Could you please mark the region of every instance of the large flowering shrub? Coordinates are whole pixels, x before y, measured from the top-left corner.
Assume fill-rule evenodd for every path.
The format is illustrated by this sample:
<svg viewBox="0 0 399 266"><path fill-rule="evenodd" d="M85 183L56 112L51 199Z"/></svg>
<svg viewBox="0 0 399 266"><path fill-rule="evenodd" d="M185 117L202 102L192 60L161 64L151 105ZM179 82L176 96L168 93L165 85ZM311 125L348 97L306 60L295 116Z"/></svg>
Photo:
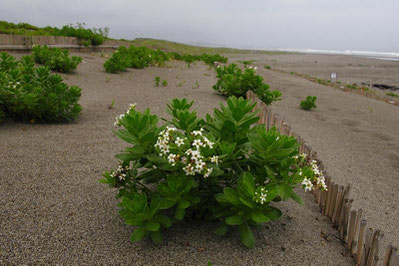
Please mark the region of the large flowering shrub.
<svg viewBox="0 0 399 266"><path fill-rule="evenodd" d="M253 247L255 242L251 227L281 217L281 212L276 206L280 200L292 199L301 203L300 197L292 189L299 184L307 190L317 187L324 189L324 178L320 172L316 173L305 157L298 154L298 146L295 138L282 135L274 129L267 131L264 125L255 125L258 120L254 104L242 98L230 97L226 104L214 110L213 116L208 114L205 119L199 118L196 112L190 110L193 103L183 99L175 99L168 106L167 110L171 117L164 125L158 125L159 120L157 116L151 114L149 108L143 112L137 111L134 105L124 114L117 117L115 125L121 127L115 134L130 145L125 150L116 156L121 162L117 170L104 173L102 182L119 189L117 196L120 200L120 214L128 225L136 226L131 237L131 241L138 241L147 236L157 243L162 240L161 232L179 221L190 218L218 221L219 225L215 232L220 235L226 234L230 228L238 227L242 243L248 247Z"/></svg>
<svg viewBox="0 0 399 266"><path fill-rule="evenodd" d="M213 87L219 94L229 96L241 96L245 97L247 91L250 90L254 92L258 97L261 100L268 105L275 101L278 101L282 93L277 90L271 91L268 84L264 83L262 77L256 74L257 68L249 67L244 70L240 69L235 63L225 66L217 67L216 69L218 81Z"/></svg>
<svg viewBox="0 0 399 266"><path fill-rule="evenodd" d="M78 104L81 94L81 89L76 86L68 86L59 75L53 75L48 67L34 67L34 60L32 56L24 56L18 61L12 56L6 53L0 53L0 117L6 115L14 119L26 121L57 122L67 122L73 120L80 114L82 107Z"/></svg>
<svg viewBox="0 0 399 266"><path fill-rule="evenodd" d="M32 48L32 52L34 59L36 63L43 64L47 66L52 70L63 73L69 73L77 68L78 64L82 62L82 58L77 56L70 56L69 51L65 49L55 48L49 48L48 46L34 45Z"/></svg>

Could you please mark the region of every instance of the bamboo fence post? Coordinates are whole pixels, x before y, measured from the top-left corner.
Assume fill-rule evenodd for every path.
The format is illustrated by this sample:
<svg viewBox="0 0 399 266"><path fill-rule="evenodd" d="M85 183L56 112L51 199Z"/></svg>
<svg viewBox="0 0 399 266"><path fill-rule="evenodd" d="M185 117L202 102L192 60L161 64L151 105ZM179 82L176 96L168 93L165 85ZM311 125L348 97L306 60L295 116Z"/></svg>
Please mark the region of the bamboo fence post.
<svg viewBox="0 0 399 266"><path fill-rule="evenodd" d="M374 257L372 261L372 266L376 266L380 265L380 259L381 261L380 254L381 249L384 239L384 234L380 231L376 238L375 244Z"/></svg>
<svg viewBox="0 0 399 266"><path fill-rule="evenodd" d="M359 237L360 224L362 219L362 214L363 210L361 209L359 209L357 213L357 216L355 224L355 229L354 234L351 251L353 255L355 253L357 249Z"/></svg>
<svg viewBox="0 0 399 266"><path fill-rule="evenodd" d="M350 199L346 205L345 214L344 218L345 217L343 229L343 240L346 241L348 240L349 225L350 219L349 221L352 205L352 199Z"/></svg>
<svg viewBox="0 0 399 266"><path fill-rule="evenodd" d="M384 260L383 258L382 266L389 266L389 262L393 247L394 246L391 245L387 246L385 253Z"/></svg>
<svg viewBox="0 0 399 266"><path fill-rule="evenodd" d="M376 230L373 235L372 240L371 238L370 248L367 259L366 264L368 266L372 266L373 261L375 260L376 253L378 245L378 235L380 234L380 230Z"/></svg>
<svg viewBox="0 0 399 266"><path fill-rule="evenodd" d="M328 215L329 212L332 192L333 189L331 188L334 186L334 182L330 181L330 183L328 189L327 197L326 206L325 210L324 215Z"/></svg>
<svg viewBox="0 0 399 266"><path fill-rule="evenodd" d="M340 214L341 210L342 202L343 190L343 186L340 186L337 193L337 198L334 211L334 212L332 221L334 226L335 225L338 223L338 218Z"/></svg>
<svg viewBox="0 0 399 266"><path fill-rule="evenodd" d="M362 220L360 224L360 227L358 245L356 255L356 261L357 265L360 265L361 259L364 251L364 247L365 229L367 224L366 220Z"/></svg>
<svg viewBox="0 0 399 266"><path fill-rule="evenodd" d="M393 248L392 249L389 262L389 266L398 266L399 264L399 257L397 253L397 248L395 247Z"/></svg>
<svg viewBox="0 0 399 266"><path fill-rule="evenodd" d="M332 221L334 210L335 212L335 207L337 199L338 185L339 184L334 184L332 197L331 200L331 205L329 210L329 214L328 216Z"/></svg>
<svg viewBox="0 0 399 266"><path fill-rule="evenodd" d="M350 213L350 218L348 234L347 249L351 250L353 238L355 229L355 225L357 213L356 210L352 210Z"/></svg>
<svg viewBox="0 0 399 266"><path fill-rule="evenodd" d="M368 256L369 256L370 246L373 234L373 230L372 228L368 228L368 230L366 232L365 244L364 249L363 255L361 261L361 265L366 265Z"/></svg>

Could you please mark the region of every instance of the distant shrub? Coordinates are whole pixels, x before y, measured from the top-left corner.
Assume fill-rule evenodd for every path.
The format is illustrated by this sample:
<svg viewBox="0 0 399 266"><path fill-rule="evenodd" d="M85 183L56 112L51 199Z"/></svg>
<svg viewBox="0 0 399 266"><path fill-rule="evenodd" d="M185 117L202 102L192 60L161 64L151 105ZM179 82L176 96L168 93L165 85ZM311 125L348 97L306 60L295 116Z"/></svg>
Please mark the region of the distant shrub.
<svg viewBox="0 0 399 266"><path fill-rule="evenodd" d="M76 118L80 113L82 108L78 103L81 93L81 89L76 86L68 86L59 75L53 75L47 66L35 68L33 56L24 56L18 61L12 56L6 53L0 53L0 109L3 114L17 120L27 121L36 122L34 121L47 122L67 122Z"/></svg>
<svg viewBox="0 0 399 266"><path fill-rule="evenodd" d="M263 82L263 78L256 74L256 68L247 68L243 71L234 64L230 64L230 65L217 68L216 69L218 81L213 87L219 94L229 96L241 96L245 97L248 90L253 91L265 104L270 105L272 102L280 100L281 93L277 90L271 91L268 85Z"/></svg>
<svg viewBox="0 0 399 266"><path fill-rule="evenodd" d="M162 81L162 86L164 87L168 85L168 82L165 80Z"/></svg>
<svg viewBox="0 0 399 266"><path fill-rule="evenodd" d="M213 66L215 62L218 63L227 63L228 59L227 57L224 57L218 54L210 55L205 53L200 56L200 60L207 64L211 66Z"/></svg>
<svg viewBox="0 0 399 266"><path fill-rule="evenodd" d="M63 73L69 73L76 69L77 65L82 62L82 58L75 56L70 56L69 51L65 49L55 48L49 48L48 46L34 45L32 48L32 52L35 62L40 64L44 64L52 70Z"/></svg>
<svg viewBox="0 0 399 266"><path fill-rule="evenodd" d="M399 98L399 95L392 92L386 93L387 97L388 96Z"/></svg>
<svg viewBox="0 0 399 266"><path fill-rule="evenodd" d="M158 87L161 81L160 77L158 75L157 78L156 76L154 80L155 82L155 86L157 86Z"/></svg>
<svg viewBox="0 0 399 266"><path fill-rule="evenodd" d="M301 101L300 104L301 108L305 110L311 110L312 108L316 108L315 102L317 98L316 96L307 96L305 100Z"/></svg>
<svg viewBox="0 0 399 266"><path fill-rule="evenodd" d="M270 70L272 68L269 66L264 66L265 69Z"/></svg>

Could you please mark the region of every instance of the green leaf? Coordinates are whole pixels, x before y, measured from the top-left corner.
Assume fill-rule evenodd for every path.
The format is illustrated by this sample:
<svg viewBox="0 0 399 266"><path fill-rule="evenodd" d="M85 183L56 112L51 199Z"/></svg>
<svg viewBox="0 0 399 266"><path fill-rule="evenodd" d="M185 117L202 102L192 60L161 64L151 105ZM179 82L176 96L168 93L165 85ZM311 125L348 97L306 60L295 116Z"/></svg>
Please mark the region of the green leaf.
<svg viewBox="0 0 399 266"><path fill-rule="evenodd" d="M175 218L178 220L183 220L185 213L185 209L180 208L176 208L175 214Z"/></svg>
<svg viewBox="0 0 399 266"><path fill-rule="evenodd" d="M145 228L150 231L158 231L160 227L160 224L157 222L153 221L149 221L145 223Z"/></svg>
<svg viewBox="0 0 399 266"><path fill-rule="evenodd" d="M168 209L172 207L177 203L176 200L168 198L162 198L160 204L159 209L163 210L164 209Z"/></svg>
<svg viewBox="0 0 399 266"><path fill-rule="evenodd" d="M236 127L235 123L229 120L225 120L227 121L224 121L223 126L225 128L229 131L231 132L235 132L236 131Z"/></svg>
<svg viewBox="0 0 399 266"><path fill-rule="evenodd" d="M292 192L291 197L291 198L297 202L298 203L302 205L304 204L304 202L299 195L294 192Z"/></svg>
<svg viewBox="0 0 399 266"><path fill-rule="evenodd" d="M226 234L228 230L228 228L227 224L223 223L221 223L216 229L214 232L216 233L214 234L218 234L216 235L222 236Z"/></svg>
<svg viewBox="0 0 399 266"><path fill-rule="evenodd" d="M178 208L186 209L187 208L190 206L190 202L185 200L180 200L178 204Z"/></svg>
<svg viewBox="0 0 399 266"><path fill-rule="evenodd" d="M132 234L131 237L131 242L137 242L141 240L142 240L145 235L146 230L145 227L140 227L136 229L135 229Z"/></svg>
<svg viewBox="0 0 399 266"><path fill-rule="evenodd" d="M248 207L251 208L253 208L255 206L253 202L253 201L240 197L239 196L239 200Z"/></svg>
<svg viewBox="0 0 399 266"><path fill-rule="evenodd" d="M264 213L266 213L268 217L272 220L275 220L281 217L282 214L280 210L276 208L271 206L266 206L268 207L264 208Z"/></svg>
<svg viewBox="0 0 399 266"><path fill-rule="evenodd" d="M146 214L144 213L138 213L140 214L133 215L129 215L129 217L126 217L125 220L125 224L136 226L140 225L144 222L146 218Z"/></svg>
<svg viewBox="0 0 399 266"><path fill-rule="evenodd" d="M228 201L226 196L224 195L226 194L220 193L218 195L217 193L215 197L216 199L219 203L224 204L229 203L229 201Z"/></svg>
<svg viewBox="0 0 399 266"><path fill-rule="evenodd" d="M172 225L172 221L168 216L164 215L158 215L155 220L160 223L163 227L168 228Z"/></svg>
<svg viewBox="0 0 399 266"><path fill-rule="evenodd" d="M225 223L229 225L241 225L243 223L243 219L242 216L238 215L233 215L235 216L231 216L227 218L226 217Z"/></svg>
<svg viewBox="0 0 399 266"><path fill-rule="evenodd" d="M153 242L157 244L158 244L162 242L162 235L160 231L152 231L150 234L150 236Z"/></svg>
<svg viewBox="0 0 399 266"><path fill-rule="evenodd" d="M257 211L256 212L252 212L250 216L251 216L251 219L255 222L260 223L264 223L270 221L270 218L262 213L263 212Z"/></svg>
<svg viewBox="0 0 399 266"><path fill-rule="evenodd" d="M278 186L278 188L279 194L282 200L286 200L292 195L293 191L291 186L285 183L283 183Z"/></svg>
<svg viewBox="0 0 399 266"><path fill-rule="evenodd" d="M254 179L253 175L249 172L244 172L239 179L237 187L239 191L240 192L250 198L252 198L254 197L255 189Z"/></svg>
<svg viewBox="0 0 399 266"><path fill-rule="evenodd" d="M241 242L248 248L253 248L255 243L255 239L253 234L247 223L243 223L239 228L240 230Z"/></svg>
<svg viewBox="0 0 399 266"><path fill-rule="evenodd" d="M232 205L236 206L240 206L241 204L240 200L239 202L238 194L234 189L227 187L223 189L223 191L226 198Z"/></svg>

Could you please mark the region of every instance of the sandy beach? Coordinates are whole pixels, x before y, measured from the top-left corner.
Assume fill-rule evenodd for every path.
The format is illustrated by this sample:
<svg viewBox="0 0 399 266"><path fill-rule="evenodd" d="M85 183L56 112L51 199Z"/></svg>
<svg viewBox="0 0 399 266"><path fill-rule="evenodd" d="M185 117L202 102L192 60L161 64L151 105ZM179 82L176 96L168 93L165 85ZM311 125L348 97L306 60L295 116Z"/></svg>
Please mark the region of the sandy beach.
<svg viewBox="0 0 399 266"><path fill-rule="evenodd" d="M156 245L148 241L132 244L129 240L132 229L119 217L115 192L98 182L102 172L116 167L117 161L113 156L126 145L112 133L114 118L126 110L130 103L137 103L138 109L150 108L153 112L163 117L166 103L173 98L186 98L195 100L194 106L202 116L217 107L224 98L214 94L212 87L216 81L214 71L202 63L195 63L190 69L182 62L171 62L161 68L152 67L141 70L132 70L119 74L106 74L102 66L105 60L98 54L75 54L84 57L75 74L62 75L67 83L81 87L83 112L79 119L69 124L29 124L7 121L0 128L0 179L0 264L123 264L146 265L205 265L209 262L219 265L352 265L353 261L338 239L333 236L336 232L326 218L321 216L312 195L297 190L305 201L305 206L289 201L278 205L285 213L280 220L268 224L256 231L257 246L250 250L243 247L235 233L222 239L212 233L216 225L199 222L188 222L166 231L162 245ZM254 59L259 73L273 89L279 89L283 94L281 101L273 105L272 109L287 121L318 153L333 178L342 184L351 183L355 208L363 208L369 226L383 230L388 243L399 244L399 232L397 228L399 220L399 196L396 192L399 188L399 107L314 83L302 78L264 69L264 65L289 72L293 71L327 79L333 70L343 82L366 82L368 77L384 84L399 85L399 63L348 56L282 54L278 55L229 55L230 62ZM299 109L299 102L308 95L318 96L317 110L307 112ZM154 87L155 75L169 82L167 87ZM112 109L108 108L114 99L116 103ZM320 235L330 234L328 241Z"/></svg>

